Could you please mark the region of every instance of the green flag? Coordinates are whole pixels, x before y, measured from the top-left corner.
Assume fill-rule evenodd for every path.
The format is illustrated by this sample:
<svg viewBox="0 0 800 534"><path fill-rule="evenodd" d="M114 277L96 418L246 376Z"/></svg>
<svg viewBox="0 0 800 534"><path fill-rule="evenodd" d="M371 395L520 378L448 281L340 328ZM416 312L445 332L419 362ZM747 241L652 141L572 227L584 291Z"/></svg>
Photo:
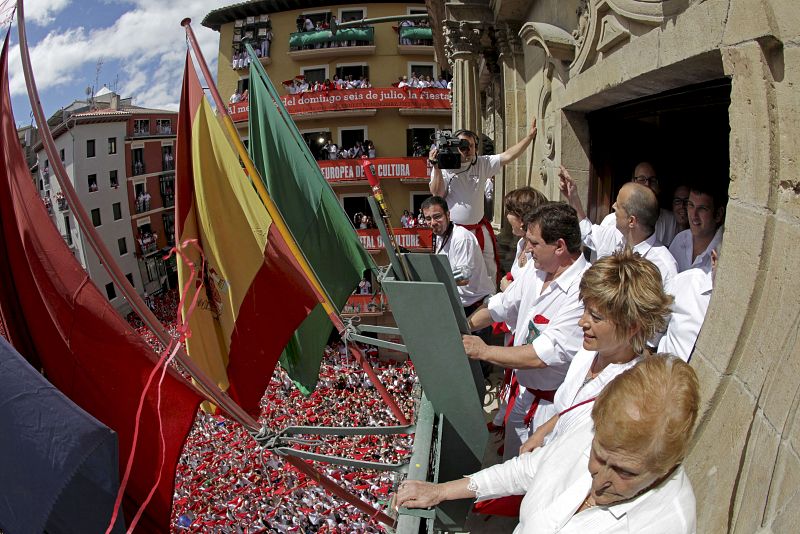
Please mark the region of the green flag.
<svg viewBox="0 0 800 534"><path fill-rule="evenodd" d="M367 270L376 268L373 260L362 246L352 225L291 118L284 108L279 96L249 44L247 48L251 57L249 95L249 153L270 195L282 214L299 247L305 255L336 309L340 310ZM281 364L304 393L310 393L316 385L323 351L330 335L332 326L329 317L318 304L297 330L281 356Z"/></svg>

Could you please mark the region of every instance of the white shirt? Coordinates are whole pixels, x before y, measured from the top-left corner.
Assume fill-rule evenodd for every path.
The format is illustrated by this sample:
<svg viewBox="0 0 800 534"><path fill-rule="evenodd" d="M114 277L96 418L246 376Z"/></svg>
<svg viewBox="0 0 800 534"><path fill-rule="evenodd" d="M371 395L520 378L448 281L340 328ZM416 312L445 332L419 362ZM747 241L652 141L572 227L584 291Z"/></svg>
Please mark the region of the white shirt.
<svg viewBox="0 0 800 534"><path fill-rule="evenodd" d="M673 295L674 301L671 314L665 335L661 338L658 344L658 352L666 352L676 355L685 361L689 360L704 320L710 301L713 288L713 282L711 270L707 272L700 268L692 268L676 275L665 289L667 293Z"/></svg>
<svg viewBox="0 0 800 534"><path fill-rule="evenodd" d="M554 399L554 405L556 413L561 413L584 401L596 397L608 383L624 371L636 364L642 357L636 357L628 363L613 363L608 365L595 377L588 382L584 382L598 352L581 349L574 357L563 382L556 392ZM591 413L594 403L590 402L572 409L560 417L552 432L545 437L544 444L548 443L572 428L591 418Z"/></svg>
<svg viewBox="0 0 800 534"><path fill-rule="evenodd" d="M596 251L598 259L608 256L624 247L625 239L621 232L615 227L592 224L586 217L580 222L581 234L584 245ZM633 252L639 253L643 257L654 263L659 270L664 284L677 274L677 262L666 247L658 241L656 235L652 234L649 238L632 247Z"/></svg>
<svg viewBox="0 0 800 534"><path fill-rule="evenodd" d="M533 334L531 326L536 316L541 316L548 320L546 324L537 323L538 334L531 343L540 360L546 364L547 368L517 370L518 381L522 386L546 391L555 390L561 385L570 363L582 344L582 336L578 321L583 312L583 303L578 299L579 284L583 274L590 264L581 256L542 292L546 273L532 266L523 270L520 279L514 281L502 292L489 299L488 308L494 321L515 324L514 346L529 344L528 339Z"/></svg>
<svg viewBox="0 0 800 534"><path fill-rule="evenodd" d="M548 445L471 475L470 489L476 490L478 500L513 495L524 495L520 511L520 521L513 534L597 534L696 534L695 499L691 483L682 466L674 470L671 476L658 486L631 500L608 506L596 506L575 514L591 489L592 478L588 469L589 454L593 437L593 423L589 420L556 438Z"/></svg>
<svg viewBox="0 0 800 534"><path fill-rule="evenodd" d="M484 217L484 197L486 189L486 181L500 171L502 167L500 154L490 156L478 156L475 165L465 164L458 169L449 170L445 169L441 170L446 189L444 196L448 204L451 219L454 223L471 225L476 224ZM437 169L433 168L431 175L431 181Z"/></svg>
<svg viewBox="0 0 800 534"><path fill-rule="evenodd" d="M486 272L485 263L477 239L473 233L459 225L453 224L453 229L449 238L445 236L437 236L435 241L436 253L446 255L453 270L460 267L469 267L470 271L469 281L468 285L458 285L457 288L463 307L469 306L494 293L494 285L489 278Z"/></svg>
<svg viewBox="0 0 800 534"><path fill-rule="evenodd" d="M510 272L514 280L521 276L522 272L528 265L532 264L531 253L525 252L526 262L524 266L519 266L519 259L523 252L526 246L526 242L525 238L520 238L518 242L516 247L516 251Z"/></svg>
<svg viewBox="0 0 800 534"><path fill-rule="evenodd" d="M665 209L661 208L660 213L655 226L654 232L659 242L666 246L670 245L677 232L677 222L673 212ZM613 210L602 220L601 225L606 226L616 227L616 217Z"/></svg>
<svg viewBox="0 0 800 534"><path fill-rule="evenodd" d="M685 230L676 235L669 249L677 262L679 273L691 268L700 268L707 272L711 272L711 251L717 249L722 239L723 231L723 227L719 227L712 240L706 249L692 261L693 247L693 240L690 228Z"/></svg>

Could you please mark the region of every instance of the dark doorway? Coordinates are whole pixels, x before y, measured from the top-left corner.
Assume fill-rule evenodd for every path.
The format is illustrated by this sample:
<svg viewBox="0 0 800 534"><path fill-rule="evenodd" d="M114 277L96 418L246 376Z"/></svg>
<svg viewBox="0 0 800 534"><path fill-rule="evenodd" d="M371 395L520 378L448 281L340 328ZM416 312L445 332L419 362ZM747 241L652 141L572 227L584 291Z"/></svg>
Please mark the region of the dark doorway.
<svg viewBox="0 0 800 534"><path fill-rule="evenodd" d="M317 132L308 132L302 133L302 136L312 154L316 160L327 159L327 154L324 148L326 142L330 137L330 132L319 131Z"/></svg>
<svg viewBox="0 0 800 534"><path fill-rule="evenodd" d="M341 141L341 148L349 149L355 146L357 141L362 143L365 139L365 133L363 129L340 129Z"/></svg>
<svg viewBox="0 0 800 534"><path fill-rule="evenodd" d="M632 178L634 168L640 161L650 161L655 166L660 188L660 201L663 208L671 209L672 191L680 184L711 183L726 192L729 180L729 113L731 84L730 79L725 78L672 90L589 113L587 119L590 127L592 175L589 193L589 217L597 223L610 211L618 189Z"/></svg>

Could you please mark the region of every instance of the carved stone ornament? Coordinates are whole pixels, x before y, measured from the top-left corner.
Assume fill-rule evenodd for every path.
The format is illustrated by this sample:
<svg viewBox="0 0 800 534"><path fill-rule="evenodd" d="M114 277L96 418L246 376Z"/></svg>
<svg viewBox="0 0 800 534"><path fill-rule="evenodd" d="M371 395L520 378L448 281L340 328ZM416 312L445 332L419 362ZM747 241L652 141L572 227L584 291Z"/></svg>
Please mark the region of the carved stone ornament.
<svg viewBox="0 0 800 534"><path fill-rule="evenodd" d="M666 20L675 16L683 11L691 4L692 0L579 0L576 12L578 23L572 34L575 41L576 53L573 61L569 68L571 75L579 74L591 66L599 55L609 51L615 46L631 37L631 26L657 27Z"/></svg>
<svg viewBox="0 0 800 534"><path fill-rule="evenodd" d="M448 21L443 25L445 40L445 52L447 56L448 62L452 64L456 56L463 55L476 56L481 51L481 47L480 43L483 31L481 26L472 22L462 21L457 22L453 21Z"/></svg>
<svg viewBox="0 0 800 534"><path fill-rule="evenodd" d="M543 68L543 81L542 88L538 99L537 108L537 120L538 128L543 141L542 146L542 155L539 167L539 173L543 184L546 185L555 174L556 138L555 126L556 114L553 108L551 99L554 68L553 62L546 62Z"/></svg>
<svg viewBox="0 0 800 534"><path fill-rule="evenodd" d="M529 45L537 45L542 47L548 57L569 62L573 61L575 54L575 40L573 36L565 30L557 26L551 24L539 22L528 22L520 29L520 36L525 43Z"/></svg>
<svg viewBox="0 0 800 534"><path fill-rule="evenodd" d="M507 23L500 26L495 29L495 37L496 43L500 57L514 55L523 55L522 41L519 37L520 26L515 25L511 25Z"/></svg>

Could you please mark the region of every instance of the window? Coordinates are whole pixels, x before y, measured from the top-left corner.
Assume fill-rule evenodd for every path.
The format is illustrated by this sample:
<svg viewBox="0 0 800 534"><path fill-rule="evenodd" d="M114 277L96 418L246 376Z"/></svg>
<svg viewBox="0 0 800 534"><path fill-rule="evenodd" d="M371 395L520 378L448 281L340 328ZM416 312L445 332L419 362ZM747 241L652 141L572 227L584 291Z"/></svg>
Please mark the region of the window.
<svg viewBox="0 0 800 534"><path fill-rule="evenodd" d="M170 144L166 146L162 146L162 170L174 170L174 165L173 148Z"/></svg>
<svg viewBox="0 0 800 534"><path fill-rule="evenodd" d="M160 275L166 273L163 263L163 261L159 255L155 255L145 259L145 264L148 281L149 282L159 281Z"/></svg>
<svg viewBox="0 0 800 534"><path fill-rule="evenodd" d="M315 82L324 82L327 77L327 69L323 67L321 68L315 68L303 69L302 72L305 77L305 81L312 85Z"/></svg>
<svg viewBox="0 0 800 534"><path fill-rule="evenodd" d="M174 212L167 212L162 214L162 218L165 235L168 246L175 246Z"/></svg>
<svg viewBox="0 0 800 534"><path fill-rule="evenodd" d="M363 143L366 138L366 128L356 128L350 129L340 128L339 132L340 138L340 148L348 149L352 148L359 142Z"/></svg>
<svg viewBox="0 0 800 534"><path fill-rule="evenodd" d="M71 228L71 223L69 215L65 215L63 216L65 232L64 237L66 242L69 246L73 246L73 242Z"/></svg>
<svg viewBox="0 0 800 534"><path fill-rule="evenodd" d="M113 283L106 283L105 288L109 301L114 300L116 297L116 293L115 288Z"/></svg>
<svg viewBox="0 0 800 534"><path fill-rule="evenodd" d="M434 64L410 64L409 67L411 76L415 75L418 77L425 76L429 77L434 80L436 79L434 75Z"/></svg>
<svg viewBox="0 0 800 534"><path fill-rule="evenodd" d="M96 208L91 210L91 216L94 227L98 227L102 225L101 219L100 208Z"/></svg>
<svg viewBox="0 0 800 534"><path fill-rule="evenodd" d="M336 75L340 78L345 78L351 75L353 80L358 80L362 77L368 80L369 76L369 69L368 65L354 65L352 66L337 66L336 71Z"/></svg>
<svg viewBox="0 0 800 534"><path fill-rule="evenodd" d="M358 20L362 20L364 17L364 9L341 9L340 12L340 22L345 22Z"/></svg>
<svg viewBox="0 0 800 534"><path fill-rule="evenodd" d="M89 139L86 143L86 157L88 158L95 157L95 140L93 139Z"/></svg>
<svg viewBox="0 0 800 534"><path fill-rule="evenodd" d="M108 140L108 154L116 154L117 152L117 148L116 137L109 137Z"/></svg>
<svg viewBox="0 0 800 534"><path fill-rule="evenodd" d="M126 238L124 237L123 237L118 239L118 243L119 255L122 256L128 253Z"/></svg>
<svg viewBox="0 0 800 534"><path fill-rule="evenodd" d="M125 275L131 286L135 287L134 281L132 273L128 273Z"/></svg>
<svg viewBox="0 0 800 534"><path fill-rule="evenodd" d="M112 205L113 213L113 217L115 221L121 219L122 217L121 207L121 203L117 202Z"/></svg>
<svg viewBox="0 0 800 534"><path fill-rule="evenodd" d="M96 174L90 174L87 179L89 192L94 192L98 191L97 176Z"/></svg>
<svg viewBox="0 0 800 534"><path fill-rule="evenodd" d="M118 176L118 171L116 170L113 170L109 171L109 182L111 187L113 188L117 188L119 187Z"/></svg>
<svg viewBox="0 0 800 534"><path fill-rule="evenodd" d="M60 159L63 163L65 159L65 151L63 148L59 150Z"/></svg>
<svg viewBox="0 0 800 534"><path fill-rule="evenodd" d="M171 119L156 119L156 126L158 134L166 135L170 135L172 132L171 123Z"/></svg>
<svg viewBox="0 0 800 534"><path fill-rule="evenodd" d="M240 79L237 83L237 93L239 93L240 94L249 89L249 78L243 78L245 79Z"/></svg>
<svg viewBox="0 0 800 534"><path fill-rule="evenodd" d="M433 142L433 137L435 132L435 128L432 127L428 128L409 128L406 135L407 139L406 155L410 157L416 157L427 156L430 150L430 147Z"/></svg>
<svg viewBox="0 0 800 534"><path fill-rule="evenodd" d="M145 136L150 134L149 119L135 119L134 122L134 130L133 132L134 136Z"/></svg>
<svg viewBox="0 0 800 534"><path fill-rule="evenodd" d="M162 198L162 205L165 207L172 207L174 204L174 174L168 174L160 176L160 191Z"/></svg>
<svg viewBox="0 0 800 534"><path fill-rule="evenodd" d="M337 159L337 157L330 158L329 155L326 143L331 137L329 132L325 131L316 131L312 132L303 132L302 136L316 160Z"/></svg>
<svg viewBox="0 0 800 534"><path fill-rule="evenodd" d="M132 174L135 175L143 174L145 173L143 148L132 148Z"/></svg>

